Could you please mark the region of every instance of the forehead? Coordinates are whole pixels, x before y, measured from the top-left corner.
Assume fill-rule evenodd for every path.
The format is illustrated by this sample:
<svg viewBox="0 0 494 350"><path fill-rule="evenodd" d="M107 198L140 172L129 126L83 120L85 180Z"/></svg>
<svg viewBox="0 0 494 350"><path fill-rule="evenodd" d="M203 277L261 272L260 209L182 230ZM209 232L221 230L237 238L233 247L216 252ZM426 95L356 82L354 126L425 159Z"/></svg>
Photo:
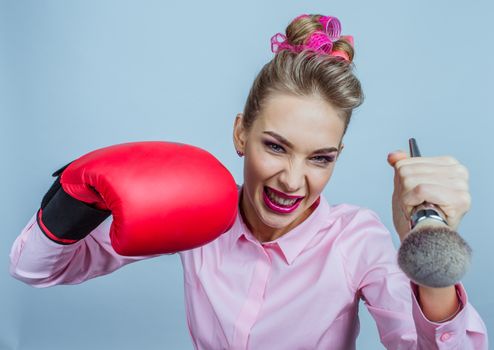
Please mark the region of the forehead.
<svg viewBox="0 0 494 350"><path fill-rule="evenodd" d="M296 96L285 94L276 94L271 96L266 101L253 126L257 132L272 131L282 135L294 144L301 143L317 147L337 146L343 137L344 124L343 119L339 117L336 109L330 104L317 96Z"/></svg>

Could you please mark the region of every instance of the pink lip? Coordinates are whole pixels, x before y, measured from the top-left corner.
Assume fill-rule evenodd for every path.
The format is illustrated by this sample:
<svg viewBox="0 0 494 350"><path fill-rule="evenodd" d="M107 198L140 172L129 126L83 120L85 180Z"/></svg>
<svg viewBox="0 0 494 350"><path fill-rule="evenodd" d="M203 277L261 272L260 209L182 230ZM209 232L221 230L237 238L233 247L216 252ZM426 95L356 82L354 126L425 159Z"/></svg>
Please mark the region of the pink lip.
<svg viewBox="0 0 494 350"><path fill-rule="evenodd" d="M282 192L276 190L270 187L266 186L267 188L278 196L282 198L289 199L299 199L305 197L303 196L294 196L288 195Z"/></svg>
<svg viewBox="0 0 494 350"><path fill-rule="evenodd" d="M283 207L276 204L271 201L265 191L263 189L263 199L265 203L268 207L269 208L274 211L283 214L287 214L293 212L300 205L301 201L302 200L298 200L290 207ZM292 196L286 197L288 196L284 195L285 198L296 199L300 199L304 197L296 196ZM278 193L280 193L277 191L272 191Z"/></svg>

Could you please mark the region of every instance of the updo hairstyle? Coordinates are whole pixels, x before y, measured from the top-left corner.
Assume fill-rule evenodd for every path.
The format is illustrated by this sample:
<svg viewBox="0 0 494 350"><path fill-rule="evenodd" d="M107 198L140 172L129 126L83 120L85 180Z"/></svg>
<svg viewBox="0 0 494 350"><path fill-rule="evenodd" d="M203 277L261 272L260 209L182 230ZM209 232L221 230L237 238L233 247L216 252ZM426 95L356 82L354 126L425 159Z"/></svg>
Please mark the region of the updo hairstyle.
<svg viewBox="0 0 494 350"><path fill-rule="evenodd" d="M344 122L344 132L346 132L353 110L362 104L364 97L360 82L353 72L353 60L355 53L351 43L341 36L339 39L333 42L333 50L339 50L346 53L349 60L328 54L322 54L309 49L298 52L287 50L278 51L272 60L265 64L255 79L248 96L244 109L243 127L249 130L269 96L276 93L289 94L297 96L318 96L322 98L334 107ZM292 45L304 45L313 32L326 30L319 21L320 15L309 15L302 17L298 17L289 24L285 32L288 43Z"/></svg>

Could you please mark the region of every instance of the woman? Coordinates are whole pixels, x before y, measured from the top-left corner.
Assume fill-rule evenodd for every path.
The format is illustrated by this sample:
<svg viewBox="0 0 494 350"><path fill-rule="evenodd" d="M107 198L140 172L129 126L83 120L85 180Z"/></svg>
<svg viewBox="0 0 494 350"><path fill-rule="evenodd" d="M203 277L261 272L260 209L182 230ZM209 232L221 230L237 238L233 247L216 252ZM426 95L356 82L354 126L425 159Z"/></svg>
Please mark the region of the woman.
<svg viewBox="0 0 494 350"><path fill-rule="evenodd" d="M272 50L277 54L259 73L250 92L245 108L235 119L233 137L237 154L244 159L244 183L239 190L239 213L229 231L202 247L179 252L184 267L187 319L195 349L353 349L358 332L358 301L362 298L376 321L382 342L388 349L433 348L487 349L487 336L482 320L468 301L462 284L439 289L421 287L410 282L396 264L396 253L388 231L372 211L347 204L330 206L322 194L344 145L343 140L353 109L362 104L363 96L359 82L352 72L353 42L351 37L340 36L340 26L337 18L318 15L303 15L294 19L287 28L285 36L278 34L272 38ZM90 238L63 247L47 239L33 218L15 242L11 254L11 272L13 276L35 286L43 287L58 284L73 284L110 272L126 264L146 257L129 258L118 255L111 246L109 236L111 220L106 220L91 233ZM439 205L454 229L470 206L466 169L451 157L427 158L409 158L402 151L389 154L388 160L395 170L395 191L393 197L393 214L395 227L401 239L407 235L409 214L414 206L426 201Z"/></svg>

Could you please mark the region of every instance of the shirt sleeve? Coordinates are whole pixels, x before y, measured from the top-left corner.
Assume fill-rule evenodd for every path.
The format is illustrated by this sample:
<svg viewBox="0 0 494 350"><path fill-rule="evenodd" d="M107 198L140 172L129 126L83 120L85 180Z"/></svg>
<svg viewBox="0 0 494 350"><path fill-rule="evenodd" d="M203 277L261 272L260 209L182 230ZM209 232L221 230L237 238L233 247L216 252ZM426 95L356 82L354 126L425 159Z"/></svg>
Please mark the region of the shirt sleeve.
<svg viewBox="0 0 494 350"><path fill-rule="evenodd" d="M382 344L388 349L464 349L488 349L487 330L480 316L468 300L465 290L461 284L457 285L458 294L463 305L461 311L452 319L443 323L430 322L423 314L409 280L399 267L397 263L397 252L392 242L390 233L380 221L376 214L369 210L361 210L347 229L350 230L351 255L346 256L351 282L356 291L364 301L367 308L376 322Z"/></svg>
<svg viewBox="0 0 494 350"><path fill-rule="evenodd" d="M109 217L83 239L71 245L62 245L54 242L47 238L36 223L36 213L14 241L10 254L10 263L9 272L13 277L34 287L42 288L62 284L78 284L95 277L107 274L127 264L147 258L155 257L159 255L127 257L122 256L115 252L111 245L109 234L113 216Z"/></svg>

